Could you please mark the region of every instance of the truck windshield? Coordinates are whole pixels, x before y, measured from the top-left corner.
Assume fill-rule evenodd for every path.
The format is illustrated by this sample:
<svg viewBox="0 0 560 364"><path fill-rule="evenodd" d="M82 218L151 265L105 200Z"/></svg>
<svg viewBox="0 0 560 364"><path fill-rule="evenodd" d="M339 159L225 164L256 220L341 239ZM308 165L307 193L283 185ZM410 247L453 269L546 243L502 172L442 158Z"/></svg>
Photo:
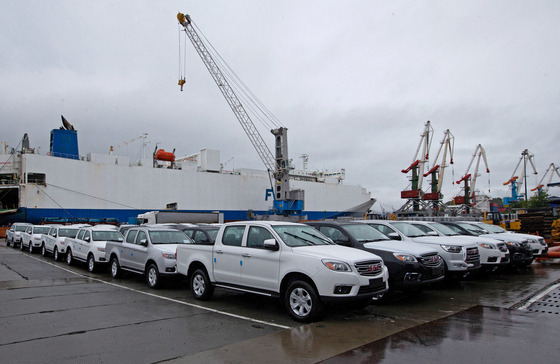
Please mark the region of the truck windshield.
<svg viewBox="0 0 560 364"><path fill-rule="evenodd" d="M123 236L119 232L115 230L116 231L93 231L92 234L92 239L95 241L113 241L122 242L123 240Z"/></svg>
<svg viewBox="0 0 560 364"><path fill-rule="evenodd" d="M449 227L440 223L436 223L430 223L429 225L437 230L444 235L449 236L453 236L460 235L460 234Z"/></svg>
<svg viewBox="0 0 560 364"><path fill-rule="evenodd" d="M359 224L345 225L344 227L352 236L356 240L361 243L380 241L390 240L389 238L374 228L369 225L360 223Z"/></svg>
<svg viewBox="0 0 560 364"><path fill-rule="evenodd" d="M69 237L73 238L76 237L77 233L80 230L76 229L59 229L58 234L59 237Z"/></svg>
<svg viewBox="0 0 560 364"><path fill-rule="evenodd" d="M279 235L287 246L294 247L316 245L330 245L334 244L327 237L323 235L314 228L310 226L288 225L283 226L274 226L273 228Z"/></svg>
<svg viewBox="0 0 560 364"><path fill-rule="evenodd" d="M51 228L50 226L45 226L41 227L36 227L33 229L33 233L36 234L47 234Z"/></svg>
<svg viewBox="0 0 560 364"><path fill-rule="evenodd" d="M15 227L15 231L19 231L20 232L25 231L28 225L18 225Z"/></svg>
<svg viewBox="0 0 560 364"><path fill-rule="evenodd" d="M149 231L150 240L152 244L186 244L192 242L184 232L176 230L161 230L156 231Z"/></svg>
<svg viewBox="0 0 560 364"><path fill-rule="evenodd" d="M396 222L390 224L393 226L406 236L411 238L429 236L423 232L423 231L412 225L408 223L404 222Z"/></svg>

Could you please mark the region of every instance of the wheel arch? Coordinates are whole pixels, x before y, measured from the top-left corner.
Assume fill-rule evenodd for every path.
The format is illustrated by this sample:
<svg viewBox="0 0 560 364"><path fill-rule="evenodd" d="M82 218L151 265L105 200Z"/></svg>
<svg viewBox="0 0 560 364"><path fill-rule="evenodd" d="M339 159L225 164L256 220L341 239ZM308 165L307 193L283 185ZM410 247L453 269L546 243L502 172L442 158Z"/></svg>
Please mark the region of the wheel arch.
<svg viewBox="0 0 560 364"><path fill-rule="evenodd" d="M313 280L307 275L303 273L299 272L293 272L287 274L283 278L281 282L280 289L280 294L282 297L285 293L289 285L294 281L304 281L312 286L318 296L319 292Z"/></svg>

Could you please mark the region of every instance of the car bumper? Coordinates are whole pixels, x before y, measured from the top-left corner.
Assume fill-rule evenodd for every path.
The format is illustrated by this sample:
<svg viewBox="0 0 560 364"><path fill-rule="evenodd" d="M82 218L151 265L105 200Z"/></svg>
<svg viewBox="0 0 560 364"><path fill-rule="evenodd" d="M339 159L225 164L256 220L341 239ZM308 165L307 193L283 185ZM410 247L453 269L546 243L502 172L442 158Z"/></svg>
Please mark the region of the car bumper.
<svg viewBox="0 0 560 364"><path fill-rule="evenodd" d="M323 271L323 273L313 278L317 288L318 293L322 300L332 302L336 302L351 301L357 298L368 297L372 297L387 292L389 288L389 276L388 269L384 264L382 272L374 276L364 276L360 275L355 272L341 272Z"/></svg>

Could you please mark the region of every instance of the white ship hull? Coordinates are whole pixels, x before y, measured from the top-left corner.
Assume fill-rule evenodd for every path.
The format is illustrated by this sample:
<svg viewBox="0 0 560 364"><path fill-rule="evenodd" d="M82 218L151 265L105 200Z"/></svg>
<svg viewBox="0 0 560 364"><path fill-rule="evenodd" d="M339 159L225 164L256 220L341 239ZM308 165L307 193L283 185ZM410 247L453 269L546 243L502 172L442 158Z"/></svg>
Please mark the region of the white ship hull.
<svg viewBox="0 0 560 364"><path fill-rule="evenodd" d="M167 204L175 203L179 211L211 212L216 211L222 212L226 221L248 219L248 213L266 213L272 208L273 200L267 189L271 188L268 173L256 170L239 170L227 173L216 171L200 171L200 165L184 164L183 169L154 168L151 160L145 160L143 166L129 165L129 157L90 154L83 160L35 154L16 153L12 154L0 154L3 177L11 173L16 176L11 185L5 177L0 187L6 196L9 189L12 198L2 200L4 209L17 208L18 214L3 215L3 219L37 222L44 217L79 218L118 218L121 223L132 222L137 214L152 210L164 210ZM345 185L334 179L326 182L295 180L291 181L292 188L305 190L304 213L308 219L329 218L346 214L364 214L374 202L370 194L363 186ZM17 206L9 206L14 200L17 192Z"/></svg>

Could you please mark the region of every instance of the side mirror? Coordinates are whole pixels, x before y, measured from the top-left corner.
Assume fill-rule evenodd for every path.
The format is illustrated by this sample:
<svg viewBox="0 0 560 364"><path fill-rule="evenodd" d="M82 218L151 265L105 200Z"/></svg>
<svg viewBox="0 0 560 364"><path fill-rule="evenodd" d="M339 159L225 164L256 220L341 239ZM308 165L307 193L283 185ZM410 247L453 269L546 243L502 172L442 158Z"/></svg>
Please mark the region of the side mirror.
<svg viewBox="0 0 560 364"><path fill-rule="evenodd" d="M139 245L146 247L148 246L148 244L147 239L141 239Z"/></svg>
<svg viewBox="0 0 560 364"><path fill-rule="evenodd" d="M265 249L274 251L278 251L279 250L279 246L275 239L267 239L263 241L263 245Z"/></svg>
<svg viewBox="0 0 560 364"><path fill-rule="evenodd" d="M392 240L401 240L401 238L396 232L392 232L386 235Z"/></svg>
<svg viewBox="0 0 560 364"><path fill-rule="evenodd" d="M439 236L437 233L438 232L430 231L428 232L427 233L428 236L434 236L432 237Z"/></svg>
<svg viewBox="0 0 560 364"><path fill-rule="evenodd" d="M90 240L90 237L85 237L83 240L87 242L91 241Z"/></svg>

